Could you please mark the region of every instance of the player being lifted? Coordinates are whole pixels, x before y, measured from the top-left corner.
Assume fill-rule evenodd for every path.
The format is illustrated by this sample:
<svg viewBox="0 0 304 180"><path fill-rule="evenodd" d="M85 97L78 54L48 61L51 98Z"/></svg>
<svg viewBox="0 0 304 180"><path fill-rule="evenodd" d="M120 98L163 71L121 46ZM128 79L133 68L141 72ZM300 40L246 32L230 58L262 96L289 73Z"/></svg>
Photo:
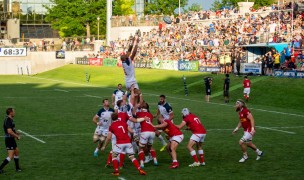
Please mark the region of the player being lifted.
<svg viewBox="0 0 304 180"><path fill-rule="evenodd" d="M95 143L99 142L94 152L94 156L96 157L98 156L98 152L101 147L107 136L109 127L111 123L111 115L114 111L114 109L110 108L110 104L108 99L103 99L103 106L97 113L93 118L93 123L97 126L94 133L93 138L93 142Z"/></svg>
<svg viewBox="0 0 304 180"><path fill-rule="evenodd" d="M190 153L194 160L194 163L189 165L189 167L194 167L202 165L202 166L205 165L204 158L204 152L202 148L202 143L204 142L206 135L206 131L199 118L190 112L188 108L183 108L182 112L183 116L183 120L180 125L175 126L178 127L180 130L183 126L187 125L189 129L192 133L192 136L191 136L189 141L187 147L190 152ZM196 152L193 147L195 145L196 145L200 159L200 163L197 157Z"/></svg>
<svg viewBox="0 0 304 180"><path fill-rule="evenodd" d="M131 86L134 86L134 92L138 95L140 94L139 87L137 81L135 77L135 68L132 62L134 59L136 55L138 47L139 39L139 31L137 31L135 36L133 37L135 38L131 37L129 38L132 39L128 49L127 53L122 55L121 56L120 58L122 62L122 66L124 71L125 77L126 88L129 92L131 90ZM131 102L133 106L135 106L135 102L137 102L139 97L135 96L134 102Z"/></svg>

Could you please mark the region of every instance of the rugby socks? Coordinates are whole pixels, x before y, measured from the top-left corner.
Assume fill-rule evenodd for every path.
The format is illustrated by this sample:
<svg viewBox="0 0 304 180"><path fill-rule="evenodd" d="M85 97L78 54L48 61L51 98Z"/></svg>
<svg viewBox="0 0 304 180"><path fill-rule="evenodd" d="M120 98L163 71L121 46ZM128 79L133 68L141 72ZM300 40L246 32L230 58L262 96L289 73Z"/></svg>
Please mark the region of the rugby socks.
<svg viewBox="0 0 304 180"><path fill-rule="evenodd" d="M119 167L123 167L125 157L125 153L120 153L120 156Z"/></svg>
<svg viewBox="0 0 304 180"><path fill-rule="evenodd" d="M141 150L139 153L139 159L141 164L143 164L144 158L144 152Z"/></svg>
<svg viewBox="0 0 304 180"><path fill-rule="evenodd" d="M97 147L94 152L94 153L98 153L99 149Z"/></svg>
<svg viewBox="0 0 304 180"><path fill-rule="evenodd" d="M155 150L150 150L151 155L155 163L156 162L157 162L156 154Z"/></svg>
<svg viewBox="0 0 304 180"><path fill-rule="evenodd" d="M14 156L14 159L16 170L20 169L19 164L19 156Z"/></svg>
<svg viewBox="0 0 304 180"><path fill-rule="evenodd" d="M2 170L11 160L8 156L6 159L5 158L0 167L0 170Z"/></svg>
<svg viewBox="0 0 304 180"><path fill-rule="evenodd" d="M198 153L200 157L200 161L201 163L205 162L204 157L204 151L203 150L199 150Z"/></svg>
<svg viewBox="0 0 304 180"><path fill-rule="evenodd" d="M132 161L132 162L136 168L136 169L140 170L141 169L139 163L136 159L137 158L133 158Z"/></svg>
<svg viewBox="0 0 304 180"><path fill-rule="evenodd" d="M112 161L114 169L114 172L118 172L118 168L119 164L117 158L113 158Z"/></svg>
<svg viewBox="0 0 304 180"><path fill-rule="evenodd" d="M258 155L262 155L260 154L263 152L258 149L256 149L257 156Z"/></svg>
<svg viewBox="0 0 304 180"><path fill-rule="evenodd" d="M163 146L166 146L167 144L161 134L160 136L159 134L158 138L161 142Z"/></svg>
<svg viewBox="0 0 304 180"><path fill-rule="evenodd" d="M112 158L112 152L111 150L108 156L107 163L108 165L111 164Z"/></svg>
<svg viewBox="0 0 304 180"><path fill-rule="evenodd" d="M194 150L190 152L190 153L194 160L194 162L198 162L198 157L197 159L196 151Z"/></svg>

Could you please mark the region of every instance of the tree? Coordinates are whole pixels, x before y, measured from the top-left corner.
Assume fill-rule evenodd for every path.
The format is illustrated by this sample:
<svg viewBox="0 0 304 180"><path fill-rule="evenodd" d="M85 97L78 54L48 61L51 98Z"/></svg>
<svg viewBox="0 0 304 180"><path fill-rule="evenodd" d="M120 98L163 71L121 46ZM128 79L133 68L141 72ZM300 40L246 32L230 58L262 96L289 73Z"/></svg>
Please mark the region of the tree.
<svg viewBox="0 0 304 180"><path fill-rule="evenodd" d="M45 6L47 12L45 20L50 23L53 29L58 30L61 37L69 37L82 36L87 35L87 37L90 37L90 33L91 29L94 34L97 34L97 17L100 16L100 34L104 35L106 31L106 1L98 0L51 0L51 2L55 4L53 7L49 7Z"/></svg>
<svg viewBox="0 0 304 180"><path fill-rule="evenodd" d="M134 12L132 8L134 5L134 0L117 0L113 1L113 12L112 14L116 16L117 15L121 16L123 15L127 15L134 14Z"/></svg>
<svg viewBox="0 0 304 180"><path fill-rule="evenodd" d="M160 14L166 15L170 15L174 14L174 10L178 8L179 8L179 1L177 0L152 0L146 4L145 9L145 14L153 14L162 15ZM180 0L180 6L183 7L187 5L188 1L189 0Z"/></svg>
<svg viewBox="0 0 304 180"><path fill-rule="evenodd" d="M198 5L200 4L195 3L191 5L188 9L188 11L191 11L198 12L202 10L202 6Z"/></svg>
<svg viewBox="0 0 304 180"><path fill-rule="evenodd" d="M246 2L243 0L216 0L212 5L212 10L215 10L213 11L220 9L225 6L231 6L236 7L238 6L238 2ZM249 0L249 2L254 2L254 7L257 8L261 7L262 6L268 6L272 4L273 4L274 0Z"/></svg>

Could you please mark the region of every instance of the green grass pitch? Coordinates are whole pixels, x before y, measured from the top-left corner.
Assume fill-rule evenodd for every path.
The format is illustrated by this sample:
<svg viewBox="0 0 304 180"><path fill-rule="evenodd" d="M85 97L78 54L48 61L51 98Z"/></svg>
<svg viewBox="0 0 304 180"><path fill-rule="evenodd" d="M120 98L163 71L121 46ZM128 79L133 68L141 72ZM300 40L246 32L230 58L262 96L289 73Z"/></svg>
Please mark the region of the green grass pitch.
<svg viewBox="0 0 304 180"><path fill-rule="evenodd" d="M265 154L259 162L255 160L256 154L249 149L249 160L243 164L237 163L242 155L238 142L242 135L242 130L233 136L232 131L238 123L238 116L233 106L236 99L243 98L242 77L231 76L230 103L225 105L222 93L224 79L224 75L216 75L194 72L184 72L144 69L136 69L136 76L145 99L150 105L150 109L155 115L159 94L165 94L168 102L172 105L175 116L174 121L177 125L182 119L180 112L182 108L187 107L195 114L199 116L207 131L207 135L204 147L206 163L204 167L191 168L187 167L193 161L186 147L191 132L184 131L185 138L178 148L177 153L180 164L178 169L169 169L171 160L167 152L158 152L162 144L156 139L154 145L157 150L159 166L155 168L152 163L145 166L146 176L140 176L127 157L125 162L126 166L121 172L121 177L128 180L133 179L254 179L304 179L304 171L303 141L304 133L304 113L303 108L304 100L303 91L304 79L297 79L266 77L249 77L253 81L248 106L252 112L256 122L257 132L253 141ZM79 179L119 179L111 175L113 168L104 168L107 154L100 154L97 158L93 157L93 152L96 146L92 141L92 137L95 127L92 122L92 118L101 106L103 98L110 98L118 83L124 84L124 77L122 69L115 67L98 67L75 65L67 65L67 66L33 76L0 76L0 111L3 123L6 108L11 106L16 109L15 123L17 128L45 142L43 143L25 135L17 142L20 149L20 163L23 171L19 173L14 172L14 161L5 167L5 174L0 174L0 179ZM203 78L209 76L213 78L211 103L204 102L205 88L203 82ZM7 157L3 138L0 142L0 161ZM184 74L187 80L189 95L185 97L182 78ZM91 75L90 83L86 82L86 71ZM110 145L105 151L108 153ZM4 132L1 129L1 138Z"/></svg>

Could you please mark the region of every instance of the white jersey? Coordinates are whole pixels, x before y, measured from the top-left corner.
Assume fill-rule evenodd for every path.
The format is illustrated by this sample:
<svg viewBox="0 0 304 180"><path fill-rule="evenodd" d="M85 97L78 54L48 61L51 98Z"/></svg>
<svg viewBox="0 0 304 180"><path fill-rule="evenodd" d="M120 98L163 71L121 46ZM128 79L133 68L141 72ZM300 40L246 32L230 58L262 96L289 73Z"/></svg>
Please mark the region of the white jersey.
<svg viewBox="0 0 304 180"><path fill-rule="evenodd" d="M132 60L130 58L126 58L128 59L122 62L122 66L124 71L126 84L128 90L131 86L131 85L136 84L137 84L137 82L135 76L135 69L133 63L132 65Z"/></svg>
<svg viewBox="0 0 304 180"><path fill-rule="evenodd" d="M158 108L160 113L164 118L165 119L169 119L170 117L170 113L174 111L173 110L170 104L166 102L164 102L166 103L162 105L161 103L158 103Z"/></svg>
<svg viewBox="0 0 304 180"><path fill-rule="evenodd" d="M107 109L101 108L97 113L96 115L99 117L99 123L100 125L95 128L101 130L105 131L103 130L108 130L110 125L111 125L112 120L111 119L111 114L115 111L111 108Z"/></svg>
<svg viewBox="0 0 304 180"><path fill-rule="evenodd" d="M122 100L124 95L125 95L125 92L121 90L117 89L113 92L113 94L115 97L115 104L116 104L118 100Z"/></svg>

